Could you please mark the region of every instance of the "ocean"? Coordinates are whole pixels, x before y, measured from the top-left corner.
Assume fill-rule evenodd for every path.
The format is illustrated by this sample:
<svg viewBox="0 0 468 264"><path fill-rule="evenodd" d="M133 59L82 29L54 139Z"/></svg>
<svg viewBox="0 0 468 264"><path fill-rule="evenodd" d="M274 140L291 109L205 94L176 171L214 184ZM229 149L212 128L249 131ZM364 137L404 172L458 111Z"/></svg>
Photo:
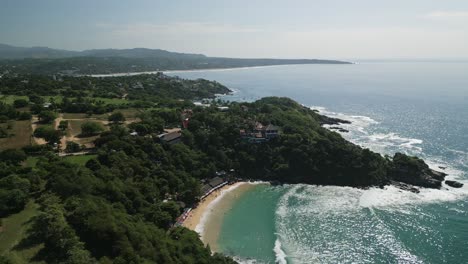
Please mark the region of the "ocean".
<svg viewBox="0 0 468 264"><path fill-rule="evenodd" d="M432 168L442 170L449 174L448 178L464 182L465 186L459 190L444 186L442 190L424 189L418 194L406 192L389 186L384 189L371 188L366 190L347 187L296 185L275 186L259 185L242 195L225 215L222 221L218 242L219 250L244 263L468 263L468 63L460 62L364 62L351 65L298 65L206 71L176 72L168 74L192 79L201 78L218 81L235 91L233 95L223 96L223 100L250 101L267 96L287 96L326 115L353 121L348 125L342 125L350 133L341 133L346 139L384 155L401 152L422 157Z"/></svg>

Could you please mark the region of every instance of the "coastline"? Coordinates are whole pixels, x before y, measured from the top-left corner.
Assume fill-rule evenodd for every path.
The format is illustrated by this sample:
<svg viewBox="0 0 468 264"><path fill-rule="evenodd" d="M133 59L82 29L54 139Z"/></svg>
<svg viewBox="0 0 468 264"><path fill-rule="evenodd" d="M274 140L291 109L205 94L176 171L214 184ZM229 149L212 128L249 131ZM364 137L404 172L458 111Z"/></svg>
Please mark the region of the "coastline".
<svg viewBox="0 0 468 264"><path fill-rule="evenodd" d="M245 182L238 182L231 185L226 185L214 191L200 202L197 207L190 211L186 219L181 225L196 232L200 235L202 242L206 245L210 245L210 247L213 252L217 252L219 249L217 242L222 225L223 218L227 211L229 211L238 199L246 192L252 189L257 183Z"/></svg>
<svg viewBox="0 0 468 264"><path fill-rule="evenodd" d="M119 73L101 74L84 74L80 76L97 77L95 78L106 77L113 77L132 76L146 74L155 74L160 73L167 74L183 72L192 72L215 71L221 71L240 70L260 68L277 67L287 66L302 65L346 65L355 64L353 61L348 63L340 63L336 64L330 63L321 63L299 64L280 64L272 65L250 66L239 67L217 68L203 68L197 69L175 70L160 70L154 71L132 72Z"/></svg>
<svg viewBox="0 0 468 264"><path fill-rule="evenodd" d="M281 64L277 65L253 66L238 67L222 68L205 68L197 69L175 70L162 70L154 71L132 72L121 73L99 74L87 74L83 76L95 77L99 78L100 77L114 77L131 76L147 74L155 74L160 73L167 74L183 72L192 72L215 71L225 71L242 69L261 68L272 67L298 65L296 64Z"/></svg>

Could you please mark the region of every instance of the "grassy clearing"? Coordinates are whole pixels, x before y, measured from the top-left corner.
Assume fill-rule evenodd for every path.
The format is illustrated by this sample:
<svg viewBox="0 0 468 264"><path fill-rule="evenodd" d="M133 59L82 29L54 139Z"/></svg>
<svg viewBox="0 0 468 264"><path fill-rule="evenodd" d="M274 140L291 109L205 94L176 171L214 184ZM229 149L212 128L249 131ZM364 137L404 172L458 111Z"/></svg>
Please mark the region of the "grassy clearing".
<svg viewBox="0 0 468 264"><path fill-rule="evenodd" d="M129 100L125 99L117 98L112 98L92 97L88 97L85 99L95 100L95 102L103 101L102 102L107 105L109 104L116 105L125 105L129 103ZM28 96L10 95L0 95L0 101L12 105L15 100L18 99L24 99L28 100ZM56 95L54 96L40 96L46 101L44 102L49 102L54 101L57 103L61 103L63 98L64 97L60 95ZM73 97L69 99L75 99Z"/></svg>
<svg viewBox="0 0 468 264"><path fill-rule="evenodd" d="M44 102L49 102L54 101L56 103L61 103L63 98L63 96L58 95L56 96L42 96L42 98L46 101Z"/></svg>
<svg viewBox="0 0 468 264"><path fill-rule="evenodd" d="M132 119L137 117L140 112L141 114L142 110L140 109L131 108L127 109L118 109L113 112L120 112L128 119Z"/></svg>
<svg viewBox="0 0 468 264"><path fill-rule="evenodd" d="M13 125L12 129L7 131L13 135L7 138L0 138L0 150L10 149L15 148L21 148L25 146L31 145L31 140L32 140L31 136L32 134L31 121L27 120L22 121L13 121Z"/></svg>
<svg viewBox="0 0 468 264"><path fill-rule="evenodd" d="M63 158L64 160L75 164L82 165L84 166L85 165L88 160L89 162L89 160L97 157L97 155L81 155L79 156L68 156Z"/></svg>
<svg viewBox="0 0 468 264"><path fill-rule="evenodd" d="M25 248L16 248L15 246L27 236L27 231L30 225L30 221L34 216L38 214L38 205L31 201L29 201L24 210L16 214L14 214L2 219L2 229L0 233L0 255L4 255L13 260L13 263L31 263L31 260L37 253L41 249L42 245Z"/></svg>
<svg viewBox="0 0 468 264"><path fill-rule="evenodd" d="M2 95L4 96L0 96L0 101L10 105L12 105L14 101L18 99L22 99L29 100L28 96L10 95ZM63 96L58 95L56 96L41 96L44 100L46 102L50 102L51 100L51 99L57 103L61 103L62 101Z"/></svg>
<svg viewBox="0 0 468 264"><path fill-rule="evenodd" d="M37 163L39 160L39 158L37 157L29 156L24 162L24 166L29 167L35 167Z"/></svg>
<svg viewBox="0 0 468 264"><path fill-rule="evenodd" d="M0 94L0 102L3 102L10 105L13 105L13 102L18 99L24 99L28 100L28 97L26 96L10 95L5 95L1 96Z"/></svg>
<svg viewBox="0 0 468 264"><path fill-rule="evenodd" d="M117 105L124 105L129 103L129 100L118 98L108 98L97 97L93 98L89 98L95 100L96 102L101 101L105 104L108 105L108 104Z"/></svg>
<svg viewBox="0 0 468 264"><path fill-rule="evenodd" d="M83 113L63 113L63 119L83 119L87 118L87 114Z"/></svg>

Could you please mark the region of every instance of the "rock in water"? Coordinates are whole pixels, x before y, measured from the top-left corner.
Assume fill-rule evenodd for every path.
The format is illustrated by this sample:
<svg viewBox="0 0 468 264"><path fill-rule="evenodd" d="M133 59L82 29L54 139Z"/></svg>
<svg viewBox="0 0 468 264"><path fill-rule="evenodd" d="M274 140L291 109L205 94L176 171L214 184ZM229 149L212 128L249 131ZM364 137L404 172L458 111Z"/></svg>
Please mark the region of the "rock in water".
<svg viewBox="0 0 468 264"><path fill-rule="evenodd" d="M456 181L450 180L446 180L445 183L446 184L454 188L459 188L463 187L463 183L458 182Z"/></svg>
<svg viewBox="0 0 468 264"><path fill-rule="evenodd" d="M409 184L416 186L430 188L434 188L438 189L442 186L442 182L447 174L430 169L428 165L422 160L416 157L411 157L397 152L393 158L393 166L390 168L389 173L390 179L393 180Z"/></svg>

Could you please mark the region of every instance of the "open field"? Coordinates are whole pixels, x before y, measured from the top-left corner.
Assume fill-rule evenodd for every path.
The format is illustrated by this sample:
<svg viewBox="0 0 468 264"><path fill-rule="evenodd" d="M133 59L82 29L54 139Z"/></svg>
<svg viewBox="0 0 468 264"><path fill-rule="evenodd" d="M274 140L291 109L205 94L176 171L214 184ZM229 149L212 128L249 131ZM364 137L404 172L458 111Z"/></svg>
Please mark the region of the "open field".
<svg viewBox="0 0 468 264"><path fill-rule="evenodd" d="M9 133L14 135L7 138L0 138L0 150L15 148L21 148L31 144L31 139L32 132L31 121L27 120L22 121L13 121L13 126L11 130L8 130Z"/></svg>
<svg viewBox="0 0 468 264"><path fill-rule="evenodd" d="M63 113L62 115L63 119L82 119L87 118L87 114L83 113Z"/></svg>
<svg viewBox="0 0 468 264"><path fill-rule="evenodd" d="M0 102L3 102L7 104L12 105L15 100L20 99L26 99L27 101L28 97L26 96L9 95L0 95Z"/></svg>
<svg viewBox="0 0 468 264"><path fill-rule="evenodd" d="M107 98L97 97L93 98L89 97L86 97L86 99L91 99L96 101L97 102L101 101L106 105L110 104L115 105L124 105L129 103L130 101L126 99L116 98ZM0 102L4 102L11 105L15 100L20 99L24 99L28 100L28 96L12 95L0 95ZM61 103L64 96L58 95L54 96L41 96L44 100L45 102L49 102L52 100L51 99L57 103ZM69 98L72 99L76 99L74 98Z"/></svg>
<svg viewBox="0 0 468 264"><path fill-rule="evenodd" d="M104 104L122 105L130 103L128 102L130 101L126 99L116 98L107 98L98 97L94 98L90 98L93 99L97 102L100 101L104 102Z"/></svg>
<svg viewBox="0 0 468 264"><path fill-rule="evenodd" d="M22 241L27 235L27 231L30 225L30 221L34 216L38 214L38 205L31 201L29 201L24 210L16 214L14 214L2 219L2 225L0 233L0 255L5 255L13 260L13 263L31 263L31 260L41 248L41 245L30 247L17 247L18 243Z"/></svg>

